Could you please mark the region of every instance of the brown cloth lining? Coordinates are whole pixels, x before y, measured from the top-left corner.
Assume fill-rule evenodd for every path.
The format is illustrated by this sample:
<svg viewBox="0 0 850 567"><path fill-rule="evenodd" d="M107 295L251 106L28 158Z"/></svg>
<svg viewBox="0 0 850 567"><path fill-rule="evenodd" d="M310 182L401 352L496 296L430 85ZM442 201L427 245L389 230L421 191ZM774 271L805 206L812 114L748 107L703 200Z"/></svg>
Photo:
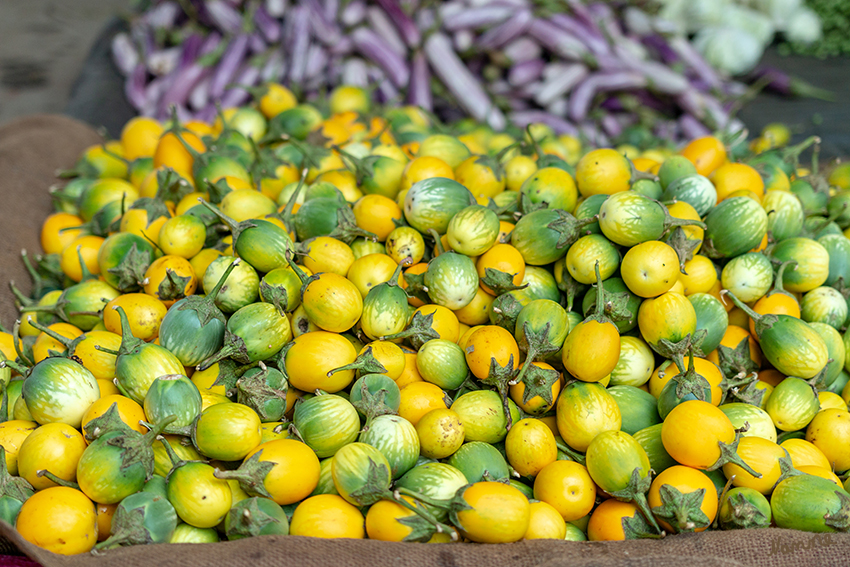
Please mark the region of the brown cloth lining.
<svg viewBox="0 0 850 567"><path fill-rule="evenodd" d="M706 567L812 567L850 565L850 534L819 534L773 529L670 536L663 539L605 543L530 541L504 545L391 543L363 540L324 540L291 536L270 536L216 544L174 544L139 546L108 551L96 556L86 554L68 557L48 553L24 541L10 525L0 521L0 553L19 551L47 567L149 567L163 565L186 567L372 567L388 565L395 567ZM42 220L52 211L47 189L56 182L55 170L72 166L86 147L100 141L96 132L82 123L59 115L36 115L0 127L0 211L2 215L0 239L0 284L14 279L26 293L30 282L19 257L21 248L40 253L39 233ZM10 291L0 288L0 320L10 327L17 315Z"/></svg>

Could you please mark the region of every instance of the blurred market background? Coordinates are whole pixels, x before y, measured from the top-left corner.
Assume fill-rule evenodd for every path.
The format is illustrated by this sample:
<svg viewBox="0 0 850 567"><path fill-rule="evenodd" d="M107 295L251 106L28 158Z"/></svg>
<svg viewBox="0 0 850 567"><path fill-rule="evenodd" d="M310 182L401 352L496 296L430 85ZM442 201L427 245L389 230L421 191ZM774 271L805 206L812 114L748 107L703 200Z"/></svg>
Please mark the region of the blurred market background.
<svg viewBox="0 0 850 567"><path fill-rule="evenodd" d="M785 97L771 92L762 92L737 115L750 130L758 131L766 124L779 121L788 124L796 141L815 133L823 139L823 154L827 156L850 156L850 34L850 0L703 0L658 0L664 15L686 27L693 41L715 65L727 65L733 69L745 59L760 58L759 66L774 67L832 93L833 100ZM111 50L114 36L125 29L136 3L125 0L4 0L0 4L0 109L0 125L29 114L45 112L64 113L106 130L110 135L117 135L122 125L136 112L125 97L125 79L116 67ZM824 17L820 25L826 38L811 41L805 55L796 54L787 41L788 34L804 39L817 37L811 17L814 12L800 12L801 7L817 9ZM731 6L765 14L765 18L753 20L744 14L724 15ZM741 39L742 33L757 37L767 48L754 46L750 39ZM730 19L740 23L740 29L728 27Z"/></svg>

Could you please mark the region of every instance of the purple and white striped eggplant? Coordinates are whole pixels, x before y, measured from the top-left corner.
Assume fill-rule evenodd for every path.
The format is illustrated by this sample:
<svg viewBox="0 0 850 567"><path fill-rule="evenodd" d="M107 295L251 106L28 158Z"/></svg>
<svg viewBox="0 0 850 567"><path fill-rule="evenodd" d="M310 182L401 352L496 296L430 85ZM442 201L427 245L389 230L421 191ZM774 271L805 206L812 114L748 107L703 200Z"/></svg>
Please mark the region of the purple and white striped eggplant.
<svg viewBox="0 0 850 567"><path fill-rule="evenodd" d="M658 117L660 131L690 134L730 123L729 110L721 101L741 94L743 86L712 69L686 38L671 33L670 24L634 3L614 3L595 0L564 0L560 4L526 0L449 0L432 4L414 0L151 0L149 9L132 20L130 31L114 37L112 49L117 68L127 76L126 97L141 113L165 118L171 104L183 115L211 118L216 102L226 106L247 102L249 96L242 86L279 81L309 98L343 83L374 88L372 94L378 101L404 102L437 112L442 118L469 115L501 130L509 121L520 126L537 120L562 133L584 136L597 141L615 137L649 110ZM766 74L777 89L791 90L798 85L768 70Z"/></svg>

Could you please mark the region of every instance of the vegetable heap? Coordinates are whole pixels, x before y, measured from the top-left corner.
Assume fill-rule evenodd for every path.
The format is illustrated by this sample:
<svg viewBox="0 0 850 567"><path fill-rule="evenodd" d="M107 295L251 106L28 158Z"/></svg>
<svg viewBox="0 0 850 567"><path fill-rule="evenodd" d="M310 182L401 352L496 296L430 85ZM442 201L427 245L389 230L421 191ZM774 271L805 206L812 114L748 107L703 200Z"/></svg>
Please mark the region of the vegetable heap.
<svg viewBox="0 0 850 567"><path fill-rule="evenodd" d="M717 136L697 138L680 149L591 148L540 123L513 134L470 122L441 125L416 108L373 109L364 90L346 85L331 92L326 115L279 84L268 84L253 105L225 111L213 124L133 118L117 140L89 148L53 195L56 210L41 227L42 256L25 259L35 281L31 299L16 289L23 318L0 336L2 400L0 404L0 516L36 545L65 554L160 542L208 542L268 534L431 542L507 542L535 538L611 540L715 529L779 527L821 532L850 531L850 377L846 355L850 266L850 168L804 170L795 163L802 146L786 147L788 130L774 124L748 146L738 139L730 152Z"/></svg>
<svg viewBox="0 0 850 567"><path fill-rule="evenodd" d="M694 35L694 44L700 53L715 67L733 75L739 75L752 70L760 60L765 49L780 35L787 41L800 49L819 50L822 43L822 27L834 25L829 15L820 14L801 0L656 0L660 7L659 15L677 26L681 32ZM847 3L826 1L819 3L825 5Z"/></svg>
<svg viewBox="0 0 850 567"><path fill-rule="evenodd" d="M848 40L848 30L850 30L850 6L845 2L838 0L806 0L805 4L819 17L822 23L822 40L810 44L790 38L788 47L794 52L819 56L820 57L845 55L850 54L850 40Z"/></svg>
<svg viewBox="0 0 850 567"><path fill-rule="evenodd" d="M177 105L179 118L212 121L217 101L227 109L248 102L251 88L266 81L277 81L312 100L338 85L375 86L374 97L378 102L415 104L450 121L467 115L500 131L509 123L521 126L543 121L558 134L582 135L599 146L634 124L651 125L659 135L671 140L693 139L735 122L730 116L730 104L744 89L714 69L672 23L634 6L570 0L558 5L524 0L454 1L431 4L392 0L336 2L264 0L225 0L193 1L157 0L131 21L130 31L114 37L113 52L117 66L127 77L126 96L142 115L167 120L170 105ZM744 60L739 49L733 57Z"/></svg>

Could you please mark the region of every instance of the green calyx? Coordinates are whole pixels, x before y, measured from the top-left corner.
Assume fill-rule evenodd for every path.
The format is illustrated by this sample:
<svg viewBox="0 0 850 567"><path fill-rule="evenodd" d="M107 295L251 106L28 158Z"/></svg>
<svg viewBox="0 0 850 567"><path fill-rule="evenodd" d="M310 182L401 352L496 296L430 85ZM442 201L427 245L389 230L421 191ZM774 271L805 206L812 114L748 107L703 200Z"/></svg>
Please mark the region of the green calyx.
<svg viewBox="0 0 850 567"><path fill-rule="evenodd" d="M196 460L184 460L180 458L171 446L169 441L165 437L160 435L156 440L160 441L171 461L172 467L165 478L167 482L176 471L180 468L191 463L201 463L206 464L206 461Z"/></svg>
<svg viewBox="0 0 850 567"><path fill-rule="evenodd" d="M610 494L615 498L622 501L628 501L632 502L636 505L656 534L661 533L661 530L650 509L646 497L646 493L649 489L651 485L651 478L649 474L642 475L640 467L635 467L632 471L628 485L624 488Z"/></svg>
<svg viewBox="0 0 850 567"><path fill-rule="evenodd" d="M175 271L170 268L166 268L166 272L165 277L159 285L157 289L157 296L160 300L167 301L176 301L186 297L185 293L186 287L192 279L190 276L180 276Z"/></svg>
<svg viewBox="0 0 850 567"><path fill-rule="evenodd" d="M433 312L426 315L417 310L414 314L406 328L401 332L390 335L380 337L380 340L391 340L409 338L416 348L429 340L441 338L438 332L433 329L433 324L434 314Z"/></svg>
<svg viewBox="0 0 850 567"><path fill-rule="evenodd" d="M503 411L506 421L506 430L510 430L513 424L510 409L509 387L513 381L517 373L517 369L514 365L519 363L515 361L512 353L504 366L499 364L495 357L491 357L488 375L484 378L480 380L484 384L495 387L502 401ZM528 366L532 366L529 361Z"/></svg>
<svg viewBox="0 0 850 567"><path fill-rule="evenodd" d="M523 394L523 403L526 404L532 399L539 395L550 405L553 403L551 387L558 379L559 375L557 371L545 369L531 363L537 360L543 359L557 352L560 347L552 344L549 338L552 323L546 322L541 329L533 329L529 321L524 321L519 346L526 354L525 362L512 383L523 383L525 387Z"/></svg>
<svg viewBox="0 0 850 567"><path fill-rule="evenodd" d="M727 444L721 441L717 442L721 454L717 461L705 470L714 471L728 463L732 463L737 465L756 478L761 478L762 474L756 471L741 458L737 453L737 448L740 441L742 432L749 428L745 423L745 428L735 430L735 437L732 443Z"/></svg>
<svg viewBox="0 0 850 567"><path fill-rule="evenodd" d="M32 486L25 478L10 475L7 467L5 455L5 448L0 445L0 496L6 496L22 502L26 501L35 492Z"/></svg>
<svg viewBox="0 0 850 567"><path fill-rule="evenodd" d="M596 292L596 299L592 307L593 311L585 320L585 322L594 320L600 323L609 323L613 324L630 319L634 316L627 306L630 298L628 293L623 292L615 293L606 292L602 281L598 259L594 266L597 282L595 286Z"/></svg>
<svg viewBox="0 0 850 567"><path fill-rule="evenodd" d="M169 416L156 425L145 424L150 430L145 434L141 434L134 430L127 430L106 439L105 444L122 449L122 460L121 471L138 464L144 468L146 481L150 479L154 470L154 455L152 447L153 443L161 434L166 427L175 420L177 416Z"/></svg>
<svg viewBox="0 0 850 567"><path fill-rule="evenodd" d="M528 284L515 285L512 280L516 274L511 274L488 267L485 270L485 277L481 279L481 282L492 290L494 295L497 297L509 291L519 290L528 287Z"/></svg>
<svg viewBox="0 0 850 567"><path fill-rule="evenodd" d="M745 337L740 341L736 347L732 348L721 345L717 346L718 360L718 365L724 376L726 376L730 387L745 385L748 377L758 372L759 368L757 364L751 359L750 354L749 337Z"/></svg>
<svg viewBox="0 0 850 567"><path fill-rule="evenodd" d="M260 506L257 497L246 499L235 504L228 513L228 517L226 523L226 534L229 539L235 539L243 537L255 537L261 535L266 527L272 524L279 524L280 520L265 512Z"/></svg>
<svg viewBox="0 0 850 567"><path fill-rule="evenodd" d="M263 450L260 450L247 459L236 470L225 470L215 469L214 474L216 478L228 480L229 479L238 481L241 488L250 495L272 498L272 496L265 487L264 482L265 478L274 467L276 463L269 461L260 461Z"/></svg>
<svg viewBox="0 0 850 567"><path fill-rule="evenodd" d="M739 529L766 528L770 526L770 518L763 513L758 507L748 500L744 494L740 493L736 493L727 497L726 501L723 505L728 507L728 511L720 520L720 527L723 529Z"/></svg>
<svg viewBox="0 0 850 567"><path fill-rule="evenodd" d="M676 342L665 339L661 339L658 343L650 345L659 355L674 361L681 372L685 371L684 360L685 355L690 352L692 356L702 356L703 354L700 347L707 334L707 330L701 329L692 334L690 333L681 340Z"/></svg>
<svg viewBox="0 0 850 567"><path fill-rule="evenodd" d="M136 200L130 205L129 210L143 210L146 212L147 220L146 228L150 226L153 222L162 217L171 218L171 214L165 202L158 198L143 197Z"/></svg>
<svg viewBox="0 0 850 567"><path fill-rule="evenodd" d="M260 295L264 302L268 302L274 305L278 312L282 315L286 313L289 299L287 290L284 286L272 285L267 283L264 279L260 281L259 288Z"/></svg>
<svg viewBox="0 0 850 567"><path fill-rule="evenodd" d="M364 180L375 176L375 172L374 165L380 160L382 156L374 155L370 155L364 158L358 158L347 152L337 145L333 145L333 149L340 155L347 169L354 173L357 185L361 186Z"/></svg>
<svg viewBox="0 0 850 567"><path fill-rule="evenodd" d="M192 192L193 188L186 179L181 176L173 169L167 167L157 173L157 183L158 189L155 198L162 201L169 201L177 203L185 196ZM187 146L180 135L178 138Z"/></svg>
<svg viewBox="0 0 850 567"><path fill-rule="evenodd" d="M127 316L124 310L121 306L114 306L113 309L117 311L120 317L122 332L122 342L116 355L125 355L138 354L142 348L147 344L144 341L134 336L131 329ZM99 347L98 350L106 351Z"/></svg>
<svg viewBox="0 0 850 567"><path fill-rule="evenodd" d="M136 290L143 284L146 272L151 263L151 254L150 250L139 250L135 242L133 243L118 265L108 269L107 272L113 275L117 278L116 283L116 288L124 293Z"/></svg>
<svg viewBox="0 0 850 567"><path fill-rule="evenodd" d="M710 399L710 384L706 379L695 371L694 362L694 356L689 356L689 364L687 369L674 376L671 380L675 388L675 396L680 400L686 399L689 395L698 400L706 401L706 392Z"/></svg>
<svg viewBox="0 0 850 567"><path fill-rule="evenodd" d="M93 442L108 433L115 432L121 434L137 433L128 426L121 418L117 407L117 403L113 403L101 416L91 420L86 424L85 431L85 438L89 443Z"/></svg>
<svg viewBox="0 0 850 567"><path fill-rule="evenodd" d="M685 268L685 263L693 259L695 252L700 245L701 241L689 238L683 228L679 227L675 227L667 237L665 241L676 253L679 260L680 270L681 273L687 275Z"/></svg>
<svg viewBox="0 0 850 567"><path fill-rule="evenodd" d="M386 402L386 397L388 393L387 389L381 388L374 392L370 391L366 380L360 380L360 399L351 402L354 407L366 417L365 426L368 427L375 418L381 415L395 415L397 412L392 409Z"/></svg>
<svg viewBox="0 0 850 567"><path fill-rule="evenodd" d="M659 487L659 492L662 504L652 509L654 516L664 521L672 527L675 533L693 532L700 528L707 528L712 520L702 511L701 507L705 493L705 489L701 488L693 492L683 493L673 486L668 484L664 484Z"/></svg>
<svg viewBox="0 0 850 567"><path fill-rule="evenodd" d="M267 367L263 362L259 362L260 372L243 374L236 382L237 398L238 402L254 409L263 422L280 420L281 415L268 415L266 408L268 402L274 400L280 400L285 408L288 386L287 381L278 370Z"/></svg>
<svg viewBox="0 0 850 567"><path fill-rule="evenodd" d="M229 265L216 284L206 295L202 296L192 295L186 298L184 302L176 308L179 311L188 310L192 310L196 312L201 327L205 326L215 318L225 324L226 320L222 312L215 304L215 300L232 272L242 261L237 258Z"/></svg>
<svg viewBox="0 0 850 567"><path fill-rule="evenodd" d="M845 532L850 531L850 498L844 490L835 490L834 493L837 497L840 503L838 509L833 512L830 512L824 515L824 524L840 532Z"/></svg>
<svg viewBox="0 0 850 567"><path fill-rule="evenodd" d="M504 293L496 298L493 303L491 309L493 313L492 322L496 325L501 326L513 334L515 330L517 319L524 306L512 293Z"/></svg>
<svg viewBox="0 0 850 567"><path fill-rule="evenodd" d="M757 407L761 407L761 403L767 391L757 387L758 379L758 372L753 372L742 376L738 374L734 375L732 379L724 379L721 385L725 399L730 397L744 403L748 403ZM743 342L748 343L747 338Z"/></svg>
<svg viewBox="0 0 850 567"><path fill-rule="evenodd" d="M352 363L336 368L327 372L328 378L337 372L349 370L358 371L360 375L369 374L382 374L388 371L373 355L371 346L367 346L365 350L357 356Z"/></svg>
<svg viewBox="0 0 850 567"><path fill-rule="evenodd" d="M230 358L239 363L248 364L252 363L247 347L243 338L226 328L223 347L217 352L199 364L197 369L202 371L225 359Z"/></svg>
<svg viewBox="0 0 850 567"><path fill-rule="evenodd" d="M353 500L358 506L369 506L382 499L393 497L390 490L391 477L389 469L382 463L376 463L373 459L369 458L365 478L361 478L361 483L360 487L348 493L348 499Z"/></svg>
<svg viewBox="0 0 850 567"><path fill-rule="evenodd" d="M756 334L759 338L774 325L779 321L778 316L772 314L762 315L757 313L751 308L739 299L729 290L724 290L720 293L726 295L732 300L735 305L741 309L755 321L755 330Z"/></svg>
<svg viewBox="0 0 850 567"><path fill-rule="evenodd" d="M546 227L560 234L559 239L556 245L557 250L567 248L585 234L590 234L584 228L594 223L598 222L598 215L579 220L569 213L560 209L556 209L559 218L551 222Z"/></svg>

